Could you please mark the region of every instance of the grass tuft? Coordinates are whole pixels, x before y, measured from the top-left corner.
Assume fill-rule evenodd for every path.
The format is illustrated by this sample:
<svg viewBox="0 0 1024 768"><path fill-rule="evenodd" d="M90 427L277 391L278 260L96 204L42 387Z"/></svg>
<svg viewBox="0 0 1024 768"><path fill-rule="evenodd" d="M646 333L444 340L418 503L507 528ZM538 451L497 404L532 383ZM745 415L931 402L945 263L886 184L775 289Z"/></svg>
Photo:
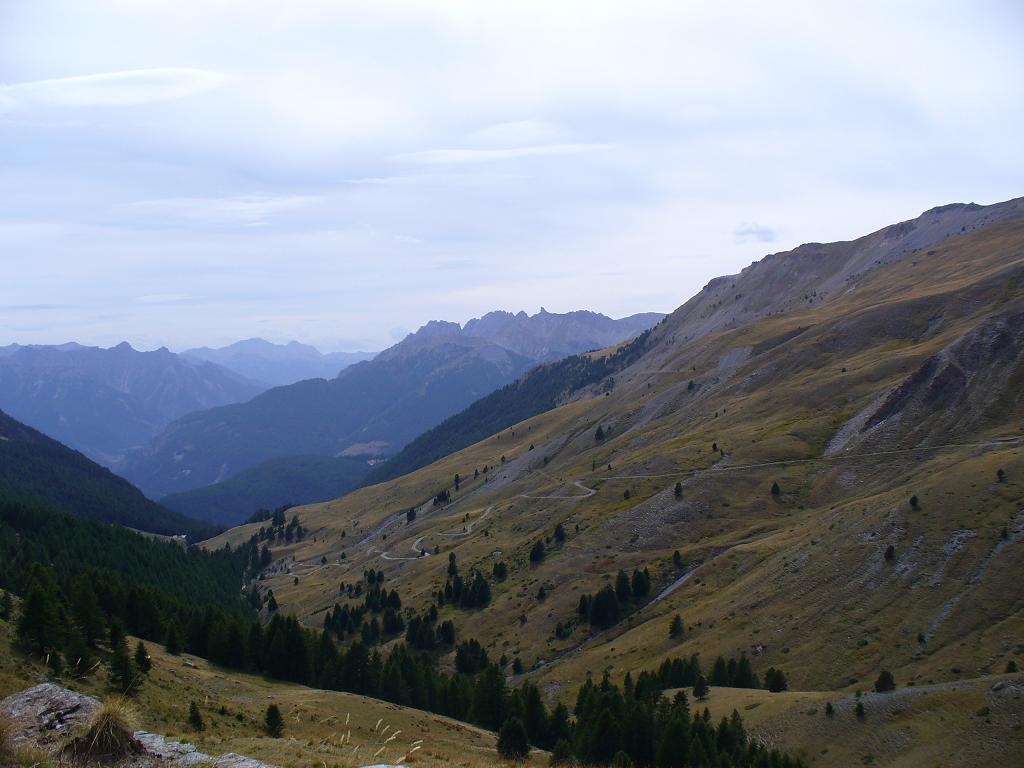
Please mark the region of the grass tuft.
<svg viewBox="0 0 1024 768"><path fill-rule="evenodd" d="M134 714L130 704L124 698L115 696L107 699L93 717L85 731L68 744L65 751L73 757L83 762L91 762L99 759L114 760L141 752L142 746L134 737Z"/></svg>

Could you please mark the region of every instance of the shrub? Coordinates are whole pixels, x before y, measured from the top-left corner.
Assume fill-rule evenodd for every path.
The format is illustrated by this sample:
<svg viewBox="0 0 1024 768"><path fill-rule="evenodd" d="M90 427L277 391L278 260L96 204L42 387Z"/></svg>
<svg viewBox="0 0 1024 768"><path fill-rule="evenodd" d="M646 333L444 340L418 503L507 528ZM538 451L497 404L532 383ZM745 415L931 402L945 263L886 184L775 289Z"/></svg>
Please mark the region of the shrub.
<svg viewBox="0 0 1024 768"><path fill-rule="evenodd" d="M1018 666L1015 660L1009 660L1006 665L1005 672L1008 674L1013 674L1018 672Z"/></svg>
<svg viewBox="0 0 1024 768"><path fill-rule="evenodd" d="M500 728L497 744L498 754L504 759L520 761L526 758L529 753L529 742L527 732L521 720L513 717L506 720Z"/></svg>

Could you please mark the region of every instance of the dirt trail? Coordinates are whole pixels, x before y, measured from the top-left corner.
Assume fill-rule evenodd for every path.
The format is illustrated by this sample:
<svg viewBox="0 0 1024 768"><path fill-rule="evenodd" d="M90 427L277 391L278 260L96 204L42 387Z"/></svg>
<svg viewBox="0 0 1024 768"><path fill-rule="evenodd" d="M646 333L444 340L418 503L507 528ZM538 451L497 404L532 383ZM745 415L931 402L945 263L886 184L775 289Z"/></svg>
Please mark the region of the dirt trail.
<svg viewBox="0 0 1024 768"><path fill-rule="evenodd" d="M638 479L681 478L697 475L701 473L716 473L797 464L821 462L834 462L895 455L918 452L942 450L951 448L990 447L1010 446L1024 441L1024 435L1020 435L977 442L943 444L939 445L859 453L841 454L809 458L797 458L757 463L730 465L723 466L719 465L710 468L693 470L683 470L673 473L600 476L596 479L604 481Z"/></svg>
<svg viewBox="0 0 1024 768"><path fill-rule="evenodd" d="M419 547L423 539L430 535L444 536L453 538L471 535L475 527L487 517L493 509L493 505L489 505L479 517L466 525L462 531L456 532L440 532L432 534L428 532L420 536L410 545L410 549L418 554L411 556L403 556L393 555L386 551L380 552L379 556L383 559L393 561L400 561L417 560L421 558L430 556L430 553L424 551Z"/></svg>

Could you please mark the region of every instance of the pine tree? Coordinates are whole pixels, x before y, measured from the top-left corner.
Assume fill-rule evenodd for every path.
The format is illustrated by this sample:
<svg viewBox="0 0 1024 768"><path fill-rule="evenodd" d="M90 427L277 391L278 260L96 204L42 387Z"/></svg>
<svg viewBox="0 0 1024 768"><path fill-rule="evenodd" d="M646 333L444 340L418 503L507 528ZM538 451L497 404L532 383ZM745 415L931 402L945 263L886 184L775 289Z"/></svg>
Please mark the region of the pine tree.
<svg viewBox="0 0 1024 768"><path fill-rule="evenodd" d="M131 695L138 684L135 666L129 653L126 640L122 636L115 646L109 661L109 680L111 687L124 695Z"/></svg>
<svg viewBox="0 0 1024 768"><path fill-rule="evenodd" d="M519 761L525 759L529 753L529 741L527 732L521 720L513 717L506 720L499 731L497 746L497 752L503 759Z"/></svg>
<svg viewBox="0 0 1024 768"><path fill-rule="evenodd" d="M919 509L919 498L915 495L911 495L909 502L912 509L917 510Z"/></svg>
<svg viewBox="0 0 1024 768"><path fill-rule="evenodd" d="M0 598L0 620L9 621L13 615L13 600L9 592L3 590L2 598Z"/></svg>
<svg viewBox="0 0 1024 768"><path fill-rule="evenodd" d="M688 729L687 724L681 716L676 716L671 719L661 738L656 759L656 768L681 768L686 764L684 760L688 743Z"/></svg>
<svg viewBox="0 0 1024 768"><path fill-rule="evenodd" d="M781 489L777 481L774 481L771 487L771 494L776 497L779 497L781 494Z"/></svg>
<svg viewBox="0 0 1024 768"><path fill-rule="evenodd" d="M702 701L706 699L710 691L708 683L706 679L703 675L699 675L694 685L693 690L694 697L698 700Z"/></svg>
<svg viewBox="0 0 1024 768"><path fill-rule="evenodd" d="M596 594L591 602L589 614L591 624L602 628L614 625L619 620L619 602L615 591L610 585L606 586Z"/></svg>
<svg viewBox="0 0 1024 768"><path fill-rule="evenodd" d="M669 630L669 638L675 640L679 640L682 636L684 632L684 624L679 614L676 614L672 619Z"/></svg>
<svg viewBox="0 0 1024 768"><path fill-rule="evenodd" d="M765 673L765 685L770 692L776 693L788 690L788 682L783 671L772 667Z"/></svg>
<svg viewBox="0 0 1024 768"><path fill-rule="evenodd" d="M73 584L71 594L71 612L78 626L81 630L87 642L92 645L102 636L105 620L96 595L91 582L91 578L83 574Z"/></svg>
<svg viewBox="0 0 1024 768"><path fill-rule="evenodd" d="M181 630L178 626L177 622L172 621L168 627L165 642L165 649L167 653L176 656L181 654L182 650Z"/></svg>
<svg viewBox="0 0 1024 768"><path fill-rule="evenodd" d="M535 564L544 560L546 553L545 547L543 541L538 540L533 546L529 554L530 562Z"/></svg>
<svg viewBox="0 0 1024 768"><path fill-rule="evenodd" d="M825 715L830 719L834 718L835 714L834 706L831 702L827 702L825 709Z"/></svg>
<svg viewBox="0 0 1024 768"><path fill-rule="evenodd" d="M284 723L280 710L276 704L272 704L267 707L265 718L265 730L268 736L272 738L279 738L283 735Z"/></svg>
<svg viewBox="0 0 1024 768"><path fill-rule="evenodd" d="M89 671L93 664L92 652L90 647L81 631L76 628L71 631L65 651L66 659L70 666L73 674L83 675Z"/></svg>
<svg viewBox="0 0 1024 768"><path fill-rule="evenodd" d="M53 575L49 569L37 563L32 566L27 580L17 625L17 635L22 644L30 651L44 655L50 650L63 646L65 622L63 618L63 613L59 590Z"/></svg>
<svg viewBox="0 0 1024 768"><path fill-rule="evenodd" d="M616 596L620 603L628 603L632 595L632 591L629 578L624 571L620 569L616 577L615 588Z"/></svg>
<svg viewBox="0 0 1024 768"><path fill-rule="evenodd" d="M674 494L677 499L681 499L683 495L683 488L681 482L676 482L674 489Z"/></svg>
<svg viewBox="0 0 1024 768"><path fill-rule="evenodd" d="M141 673L148 673L152 667L152 662L144 643L140 640L137 645L134 656L134 661L136 666Z"/></svg>
<svg viewBox="0 0 1024 768"><path fill-rule="evenodd" d="M605 436L605 433L602 426L599 425L595 433L595 439L599 442L603 440Z"/></svg>
<svg viewBox="0 0 1024 768"><path fill-rule="evenodd" d="M861 720L865 719L865 710L864 706L862 702L858 701L855 708L855 714L857 718Z"/></svg>
<svg viewBox="0 0 1024 768"><path fill-rule="evenodd" d="M880 671L880 673L874 685L874 690L877 692L889 692L895 690L896 687L894 678L891 672L887 670Z"/></svg>
<svg viewBox="0 0 1024 768"><path fill-rule="evenodd" d="M560 544L565 542L566 538L566 535L564 527L562 523L558 523L555 527L554 532L554 538L556 542Z"/></svg>
<svg viewBox="0 0 1024 768"><path fill-rule="evenodd" d="M198 706L195 701L191 701L189 709L188 724L194 731L202 731L206 728Z"/></svg>

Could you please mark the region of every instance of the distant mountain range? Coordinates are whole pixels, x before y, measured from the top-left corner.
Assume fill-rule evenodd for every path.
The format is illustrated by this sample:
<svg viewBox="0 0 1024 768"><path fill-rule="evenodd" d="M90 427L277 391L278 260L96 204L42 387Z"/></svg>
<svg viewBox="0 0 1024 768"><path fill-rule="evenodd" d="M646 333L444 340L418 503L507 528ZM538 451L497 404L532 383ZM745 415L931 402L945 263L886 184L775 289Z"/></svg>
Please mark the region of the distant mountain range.
<svg viewBox="0 0 1024 768"><path fill-rule="evenodd" d="M534 316L497 311L462 325L434 320L373 359L347 367L333 380L311 380L274 388L248 402L187 415L167 427L146 449L135 454L124 467L125 475L155 498L220 482L269 459L304 455L389 454L399 450L411 440L479 398L511 382L540 361L607 346L633 337L660 320L662 315L651 313L614 320L594 312L550 313L542 311Z"/></svg>
<svg viewBox="0 0 1024 768"><path fill-rule="evenodd" d="M343 369L354 363L373 358L373 353L361 352L350 352L322 353L314 347L294 341L284 344L275 344L260 338L252 338L219 348L200 347L187 350L181 354L185 357L214 363L250 380L270 386L285 385L312 378L332 379Z"/></svg>
<svg viewBox="0 0 1024 768"><path fill-rule="evenodd" d="M188 534L201 539L215 532L211 526L199 523L150 500L127 481L79 453L14 419L0 410L0 493L23 499L31 499L81 517L91 518L147 532L167 535Z"/></svg>
<svg viewBox="0 0 1024 768"><path fill-rule="evenodd" d="M128 449L144 445L169 423L187 413L250 399L266 387L214 364L177 355L164 348L148 352L135 350L126 342L108 349L84 346L73 343L54 346L22 346L14 344L0 348L0 407L13 417L82 452L101 464L115 468Z"/></svg>

